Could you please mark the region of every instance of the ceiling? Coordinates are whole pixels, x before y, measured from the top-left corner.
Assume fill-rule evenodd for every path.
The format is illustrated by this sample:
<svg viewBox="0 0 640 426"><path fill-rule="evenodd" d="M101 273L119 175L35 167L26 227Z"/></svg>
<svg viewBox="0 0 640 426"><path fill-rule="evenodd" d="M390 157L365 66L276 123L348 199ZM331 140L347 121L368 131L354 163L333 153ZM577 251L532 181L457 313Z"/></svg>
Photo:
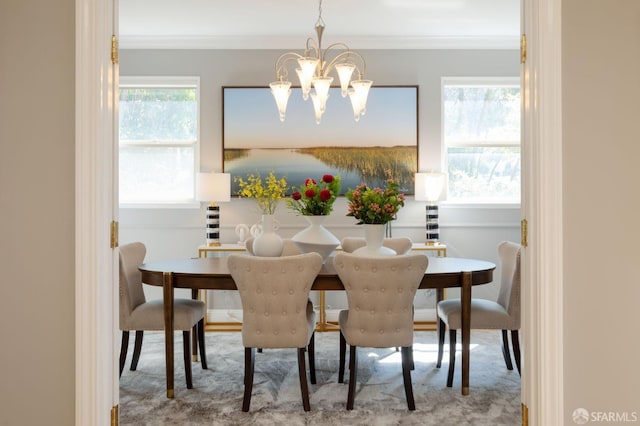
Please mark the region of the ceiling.
<svg viewBox="0 0 640 426"><path fill-rule="evenodd" d="M307 37L315 36L314 26L318 18L319 9L317 0L119 0L119 22L120 44L123 48L279 49L303 48ZM323 0L322 15L325 25L323 47L337 41L344 42L354 49L498 48L518 48L520 29L520 0Z"/></svg>

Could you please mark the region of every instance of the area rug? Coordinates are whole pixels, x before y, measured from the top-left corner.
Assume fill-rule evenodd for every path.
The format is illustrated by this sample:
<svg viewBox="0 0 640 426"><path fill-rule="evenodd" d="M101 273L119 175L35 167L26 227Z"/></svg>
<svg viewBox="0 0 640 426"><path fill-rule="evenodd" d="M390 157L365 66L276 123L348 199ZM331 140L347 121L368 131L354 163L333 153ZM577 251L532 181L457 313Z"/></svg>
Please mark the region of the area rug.
<svg viewBox="0 0 640 426"><path fill-rule="evenodd" d="M470 395L461 396L460 381L461 358L458 351L454 383L452 389L446 386L449 353L446 349L441 369L436 368L437 341L435 332L415 332L414 355L415 369L412 374L416 411L408 412L404 392L399 353L394 348L382 349L359 348L357 386L354 411L345 410L348 388L348 368L344 384L338 383L339 336L337 332L316 333L316 385L309 384L311 411L304 413L301 400L295 350L267 350L256 354L253 394L249 413L242 412L244 350L240 333L206 333L208 369L203 371L199 363L192 363L193 389L186 389L182 359L181 333L176 335L175 399L166 399L164 360L164 333L146 332L138 369L130 372L129 367L133 345L129 349L128 361L120 381L120 425L373 425L521 425L520 379L517 370L507 371L501 352L500 331L474 331L471 338L470 377Z"/></svg>

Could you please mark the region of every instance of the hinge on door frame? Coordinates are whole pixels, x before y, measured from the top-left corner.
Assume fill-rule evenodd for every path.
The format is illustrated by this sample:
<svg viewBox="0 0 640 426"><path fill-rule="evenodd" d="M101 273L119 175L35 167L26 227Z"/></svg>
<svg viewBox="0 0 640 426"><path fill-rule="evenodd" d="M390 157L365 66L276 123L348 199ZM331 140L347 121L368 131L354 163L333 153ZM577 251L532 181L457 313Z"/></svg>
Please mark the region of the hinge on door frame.
<svg viewBox="0 0 640 426"><path fill-rule="evenodd" d="M117 404L116 406L112 407L111 412L111 426L118 426L119 424L119 409Z"/></svg>
<svg viewBox="0 0 640 426"><path fill-rule="evenodd" d="M116 35L112 35L111 42L111 59L113 64L118 64L119 62L119 44Z"/></svg>
<svg viewBox="0 0 640 426"><path fill-rule="evenodd" d="M521 222L521 246L523 247L527 247L528 243L528 222L526 219L522 219Z"/></svg>
<svg viewBox="0 0 640 426"><path fill-rule="evenodd" d="M528 426L528 407L523 402L522 405L522 426Z"/></svg>
<svg viewBox="0 0 640 426"><path fill-rule="evenodd" d="M116 220L111 222L110 231L110 247L113 249L119 246L119 224Z"/></svg>
<svg viewBox="0 0 640 426"><path fill-rule="evenodd" d="M521 56L520 60L522 64L526 63L527 57L527 41L526 34L522 34L521 36L520 45L520 50Z"/></svg>

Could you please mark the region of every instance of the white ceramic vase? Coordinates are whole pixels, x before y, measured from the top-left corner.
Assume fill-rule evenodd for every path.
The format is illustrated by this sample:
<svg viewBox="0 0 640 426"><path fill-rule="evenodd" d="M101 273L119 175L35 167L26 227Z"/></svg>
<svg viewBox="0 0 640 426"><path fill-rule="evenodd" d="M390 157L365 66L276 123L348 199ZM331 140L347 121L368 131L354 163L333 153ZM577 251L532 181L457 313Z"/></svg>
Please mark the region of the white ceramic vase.
<svg viewBox="0 0 640 426"><path fill-rule="evenodd" d="M385 235L385 224L363 224L365 236L366 245L354 251L353 254L361 256L372 257L392 256L397 254L394 250L382 245Z"/></svg>
<svg viewBox="0 0 640 426"><path fill-rule="evenodd" d="M283 242L281 237L275 232L274 221L274 215L262 215L262 218L258 228L257 234L253 242L253 251L256 256L267 257L276 257L280 256L283 250Z"/></svg>
<svg viewBox="0 0 640 426"><path fill-rule="evenodd" d="M292 237L292 240L303 253L316 252L320 254L324 262L340 243L340 242L331 232L326 229L323 225L327 216L321 215L316 216L303 216L309 224L309 226Z"/></svg>

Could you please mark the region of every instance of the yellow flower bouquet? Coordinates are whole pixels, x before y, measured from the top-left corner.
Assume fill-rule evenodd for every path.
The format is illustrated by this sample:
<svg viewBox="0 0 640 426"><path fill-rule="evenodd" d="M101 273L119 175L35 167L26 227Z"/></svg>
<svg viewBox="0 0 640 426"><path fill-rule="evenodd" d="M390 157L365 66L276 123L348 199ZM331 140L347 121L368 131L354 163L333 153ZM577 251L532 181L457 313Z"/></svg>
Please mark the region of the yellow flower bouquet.
<svg viewBox="0 0 640 426"><path fill-rule="evenodd" d="M263 214L268 215L273 215L277 207L279 200L285 197L287 186L286 177L277 178L272 170L266 179L263 180L260 174L249 174L246 178L238 177L234 179L238 184L240 188L238 196L242 198L252 198L256 199L258 206Z"/></svg>

